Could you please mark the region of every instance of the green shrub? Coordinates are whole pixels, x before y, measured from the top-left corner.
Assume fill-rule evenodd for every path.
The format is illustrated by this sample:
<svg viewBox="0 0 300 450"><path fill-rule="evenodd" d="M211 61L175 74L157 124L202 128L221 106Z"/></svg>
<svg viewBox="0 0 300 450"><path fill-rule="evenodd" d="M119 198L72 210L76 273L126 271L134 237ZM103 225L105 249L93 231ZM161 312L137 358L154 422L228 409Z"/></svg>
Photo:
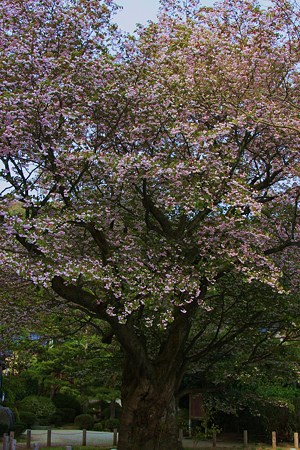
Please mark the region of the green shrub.
<svg viewBox="0 0 300 450"><path fill-rule="evenodd" d="M116 428L117 430L119 427L120 422L119 419L107 419L105 422L105 429L111 431L112 431Z"/></svg>
<svg viewBox="0 0 300 450"><path fill-rule="evenodd" d="M95 423L93 429L95 431L104 431L105 429L105 423L103 421L101 422L102 421Z"/></svg>
<svg viewBox="0 0 300 450"><path fill-rule="evenodd" d="M112 407L108 406L104 408L101 413L101 417L104 419L109 419L111 414L111 408ZM117 402L115 405L115 418L120 419L121 417L122 412L122 408Z"/></svg>
<svg viewBox="0 0 300 450"><path fill-rule="evenodd" d="M81 405L77 398L72 396L72 395L65 393L57 393L53 398L53 402L56 407L58 410L71 409L75 411L74 416L71 420L68 420L68 422L72 422L74 420L75 416L81 414L82 410Z"/></svg>
<svg viewBox="0 0 300 450"><path fill-rule="evenodd" d="M73 422L77 414L76 410L72 408L57 408L57 409L56 413L60 414L62 419L62 423L69 423Z"/></svg>
<svg viewBox="0 0 300 450"><path fill-rule="evenodd" d="M76 415L74 422L80 429L89 429L89 430L93 429L94 424L94 420L92 416L88 414L82 414L77 416Z"/></svg>
<svg viewBox="0 0 300 450"><path fill-rule="evenodd" d="M177 424L180 429L182 429L185 434L188 434L189 430L189 411L186 409L180 409L177 414L176 418Z"/></svg>
<svg viewBox="0 0 300 450"><path fill-rule="evenodd" d="M58 412L57 412L52 415L50 420L51 424L52 424L56 426L61 426L63 422L62 417L62 415Z"/></svg>
<svg viewBox="0 0 300 450"><path fill-rule="evenodd" d="M36 415L37 422L42 425L46 425L50 423L51 416L57 411L54 404L49 398L40 396L27 396L18 404L20 413L21 415L21 411L25 411L30 412Z"/></svg>
<svg viewBox="0 0 300 450"><path fill-rule="evenodd" d="M15 433L15 437L19 437L27 428L27 427L26 423L22 422L18 422L14 425L13 429Z"/></svg>
<svg viewBox="0 0 300 450"><path fill-rule="evenodd" d="M19 414L19 421L25 423L27 428L29 428L36 423L37 419L35 414L33 412L27 411L20 411Z"/></svg>

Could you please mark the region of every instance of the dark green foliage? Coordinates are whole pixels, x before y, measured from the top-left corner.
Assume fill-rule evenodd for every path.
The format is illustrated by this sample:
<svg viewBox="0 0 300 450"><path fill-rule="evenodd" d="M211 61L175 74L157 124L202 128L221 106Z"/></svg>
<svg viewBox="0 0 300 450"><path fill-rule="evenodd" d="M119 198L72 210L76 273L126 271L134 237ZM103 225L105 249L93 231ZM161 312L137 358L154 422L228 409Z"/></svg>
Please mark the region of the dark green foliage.
<svg viewBox="0 0 300 450"><path fill-rule="evenodd" d="M101 416L103 419L107 419L111 418L111 407L109 406L102 410ZM115 403L115 418L119 419L121 418L122 408L118 403Z"/></svg>
<svg viewBox="0 0 300 450"><path fill-rule="evenodd" d="M177 418L177 422L179 429L182 429L185 434L188 434L189 432L189 413L188 409L179 409L179 410L176 417Z"/></svg>
<svg viewBox="0 0 300 450"><path fill-rule="evenodd" d="M76 416L74 422L80 429L87 429L92 430L94 425L94 420L92 416L88 414L83 414Z"/></svg>
<svg viewBox="0 0 300 450"><path fill-rule="evenodd" d="M76 410L72 408L58 408L56 412L56 413L60 414L62 421L62 423L72 423L74 420L77 414Z"/></svg>
<svg viewBox="0 0 300 450"><path fill-rule="evenodd" d="M116 427L117 430L119 427L120 422L119 419L107 419L105 422L105 429L109 431L113 431Z"/></svg>
<svg viewBox="0 0 300 450"><path fill-rule="evenodd" d="M37 419L36 414L30 411L26 411L22 410L19 413L19 417L21 422L25 423L27 428L29 428L36 423Z"/></svg>
<svg viewBox="0 0 300 450"><path fill-rule="evenodd" d="M22 371L23 369L20 362L21 367L17 367L20 372L19 376L12 376L6 377L5 381L6 401L8 406L12 407L16 402L21 401L25 397L31 395L36 395L38 391L38 385L37 381L30 377L26 370ZM22 356L25 360L26 366L30 364L30 355L26 355L25 352L22 352Z"/></svg>
<svg viewBox="0 0 300 450"><path fill-rule="evenodd" d="M105 429L105 423L102 421L95 423L93 429L95 431L104 431Z"/></svg>
<svg viewBox="0 0 300 450"><path fill-rule="evenodd" d="M77 398L69 394L65 393L59 393L54 396L52 400L57 409L62 410L71 409L75 411L74 417L70 420L68 421L73 421L75 416L80 414L82 412L81 405Z"/></svg>
<svg viewBox="0 0 300 450"><path fill-rule="evenodd" d="M13 428L13 429L15 433L15 437L19 437L27 428L27 424L23 422L16 422Z"/></svg>
<svg viewBox="0 0 300 450"><path fill-rule="evenodd" d="M55 413L56 409L54 404L49 398L40 396L28 396L23 399L18 405L19 411L27 411L35 414L37 420L40 425L46 425L49 423L52 416Z"/></svg>
<svg viewBox="0 0 300 450"><path fill-rule="evenodd" d="M56 412L56 413L52 415L50 420L51 424L52 424L56 426L61 426L63 424L62 415L58 412Z"/></svg>

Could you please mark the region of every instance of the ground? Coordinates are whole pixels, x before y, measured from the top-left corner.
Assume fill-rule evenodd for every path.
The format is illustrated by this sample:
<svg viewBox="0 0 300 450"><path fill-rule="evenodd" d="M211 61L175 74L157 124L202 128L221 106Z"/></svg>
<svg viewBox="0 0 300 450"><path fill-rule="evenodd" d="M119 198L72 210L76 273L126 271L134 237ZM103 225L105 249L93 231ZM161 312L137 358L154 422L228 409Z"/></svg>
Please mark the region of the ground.
<svg viewBox="0 0 300 450"><path fill-rule="evenodd" d="M59 430L55 429L51 431L51 444L55 447L60 445L64 446L68 445L77 447L73 450L79 450L78 447L82 444L83 430ZM81 450L95 450L91 446L96 446L106 450L111 450L113 442L113 433L103 432L87 431L87 447L81 447ZM206 441L196 442L191 439L184 439L183 444L185 450L196 449L209 450L214 447L211 441ZM217 450L225 450L232 449L239 450L244 449L243 445L239 442L228 441L224 438L220 437L217 443ZM43 450L47 450L45 447L47 440L47 430L31 430L31 443L38 443L43 446ZM249 444L248 450L265 450L270 449L273 447L262 444ZM293 445L290 442L285 444L281 444L277 449L294 449ZM60 449L65 450L65 446Z"/></svg>

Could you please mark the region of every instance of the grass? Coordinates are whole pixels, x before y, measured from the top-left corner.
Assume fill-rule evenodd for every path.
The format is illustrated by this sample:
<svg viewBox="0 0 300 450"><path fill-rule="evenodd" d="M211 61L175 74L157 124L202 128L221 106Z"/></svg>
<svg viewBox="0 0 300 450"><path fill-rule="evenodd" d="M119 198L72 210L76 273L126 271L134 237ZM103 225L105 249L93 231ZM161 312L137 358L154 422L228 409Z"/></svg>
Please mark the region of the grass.
<svg viewBox="0 0 300 450"><path fill-rule="evenodd" d="M110 446L111 447L95 446L76 446L71 445L72 449L73 450L110 450L116 447ZM39 450L66 450L66 446L54 446L48 447L39 445ZM25 448L25 445L22 445L22 448ZM31 450L33 449L33 445L31 445Z"/></svg>
<svg viewBox="0 0 300 450"><path fill-rule="evenodd" d="M268 450L272 450L272 446L267 446L259 444L248 444L248 447L245 448L243 445L239 444L233 444L232 448L227 446L225 447L219 446L217 443L217 447L214 447L218 450ZM205 447L191 446L185 447L184 450L192 450L196 449L203 450L211 450L213 447L210 445L209 447ZM276 450L287 450L293 448L294 448L292 444L288 445L288 444L283 447L276 447Z"/></svg>
<svg viewBox="0 0 300 450"><path fill-rule="evenodd" d="M85 446L71 445L72 450L111 450L117 448L112 445L108 447L99 445L97 446ZM184 450L212 450L213 448L211 444L206 447L199 447L196 442L191 440L190 445L184 447ZM272 446L268 446L260 444L248 444L247 450L272 450ZM232 447L221 447L219 442L217 445L216 450L245 450L244 446L238 443L232 445ZM62 446L56 446L54 445L50 447L42 446L40 444L39 449L42 450L66 450L66 445ZM26 439L18 439L18 443L17 447L24 449L26 448ZM283 447L276 447L276 450L287 450L295 447L291 444L287 444ZM31 446L31 450L33 450L33 443Z"/></svg>
<svg viewBox="0 0 300 450"><path fill-rule="evenodd" d="M218 445L215 448L218 450L273 450L272 446L258 445L253 444L249 444L247 448L242 445L238 444L233 444L233 446L231 447L222 447ZM207 447L202 447L193 446L195 447L190 446L192 447L185 447L184 450L192 450L196 449L203 450L210 450L214 447L211 446ZM292 444L288 445L288 444L283 447L276 447L276 450L288 450L295 447Z"/></svg>
<svg viewBox="0 0 300 450"><path fill-rule="evenodd" d="M76 445L72 446L72 450L110 450L115 447L88 446L85 447ZM246 450L269 450L273 448L270 446L267 447L259 445L252 445L250 443ZM48 447L40 446L39 449L42 450L66 450L66 446L62 446L56 447L57 446ZM245 450L245 447L237 444L231 449L238 450ZM231 450L230 447L220 447L219 446L215 447L218 450ZM198 448L202 450L210 450L214 447L211 446L209 447L199 447ZM293 448L289 446L290 447L277 447L276 450L287 450L287 448ZM184 450L193 450L198 447L195 447L184 447ZM33 446L30 447L33 448Z"/></svg>

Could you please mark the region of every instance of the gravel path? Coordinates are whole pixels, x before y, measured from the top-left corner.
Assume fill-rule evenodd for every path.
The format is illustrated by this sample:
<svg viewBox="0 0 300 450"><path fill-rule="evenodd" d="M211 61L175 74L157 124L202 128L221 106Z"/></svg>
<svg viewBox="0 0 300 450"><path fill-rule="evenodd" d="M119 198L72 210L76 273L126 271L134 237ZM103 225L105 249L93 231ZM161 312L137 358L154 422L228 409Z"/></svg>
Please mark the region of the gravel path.
<svg viewBox="0 0 300 450"><path fill-rule="evenodd" d="M83 434L82 430L58 430L54 429L56 430L51 430L51 445L82 445ZM96 446L105 445L112 446L113 440L113 433L105 432L87 431L86 436L86 444L89 446ZM46 445L47 441L47 430L31 430L31 443L38 443L41 445Z"/></svg>

